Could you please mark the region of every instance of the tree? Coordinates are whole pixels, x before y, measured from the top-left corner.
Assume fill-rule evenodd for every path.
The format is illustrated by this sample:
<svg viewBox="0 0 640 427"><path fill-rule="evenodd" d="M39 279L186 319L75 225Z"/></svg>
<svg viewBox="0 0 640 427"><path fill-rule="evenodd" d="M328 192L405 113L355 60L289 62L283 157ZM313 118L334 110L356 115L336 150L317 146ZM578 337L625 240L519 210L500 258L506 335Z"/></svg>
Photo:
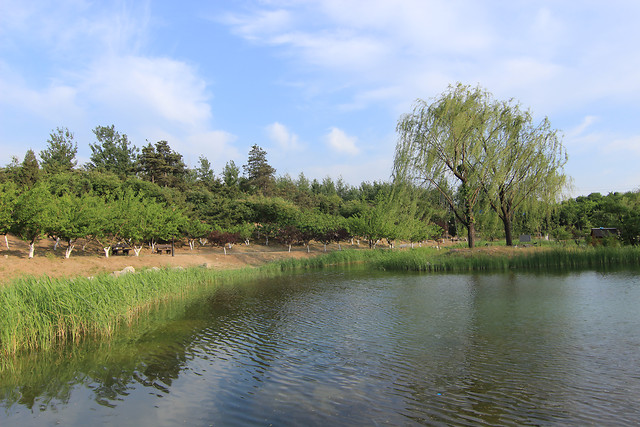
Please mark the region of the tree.
<svg viewBox="0 0 640 427"><path fill-rule="evenodd" d="M48 228L52 222L53 213L51 208L53 204L53 198L46 183L38 183L33 187L25 191L21 194L17 198L14 210L14 217L13 230L18 237L29 243L29 258L33 258L35 251L35 243Z"/></svg>
<svg viewBox="0 0 640 427"><path fill-rule="evenodd" d="M144 178L161 186L170 186L175 187L182 179L186 171L186 167L182 159L182 155L172 150L167 141L162 141L156 142L155 146L150 143L142 148L140 155L138 157L138 169Z"/></svg>
<svg viewBox="0 0 640 427"><path fill-rule="evenodd" d="M222 172L222 178L225 186L229 189L237 189L239 185L239 180L240 170L235 164L233 160L230 160L225 166Z"/></svg>
<svg viewBox="0 0 640 427"><path fill-rule="evenodd" d="M17 191L16 186L12 181L8 181L0 184L0 234L3 234L5 239L5 244L8 250L10 249L7 238L7 234L10 230L13 223L13 212L17 196Z"/></svg>
<svg viewBox="0 0 640 427"><path fill-rule="evenodd" d="M120 176L127 176L135 171L135 165L138 149L130 143L126 134L121 134L115 130L114 124L110 126L97 126L93 131L97 141L95 144L89 144L92 152L87 168L91 170L106 171L114 173Z"/></svg>
<svg viewBox="0 0 640 427"><path fill-rule="evenodd" d="M245 174L248 179L248 184L252 187L256 189L264 195L272 195L275 184L275 169L268 164L266 157L266 152L259 146L254 144L249 152L247 164L243 166Z"/></svg>
<svg viewBox="0 0 640 427"><path fill-rule="evenodd" d="M216 179L209 160L205 156L201 155L198 161L198 167L195 169L197 181L203 185L208 188L212 188L216 183Z"/></svg>
<svg viewBox="0 0 640 427"><path fill-rule="evenodd" d="M65 258L69 258L75 246L75 242L80 238L85 238L95 233L95 227L101 225L95 220L99 217L96 210L100 207L100 202L97 197L86 193L81 196L77 196L71 193L66 193L59 197L53 198L51 209L53 214L51 220L47 226L46 232L50 235L60 239L67 243L67 247L65 253Z"/></svg>
<svg viewBox="0 0 640 427"><path fill-rule="evenodd" d="M412 181L434 187L443 195L457 219L468 229L468 247L475 247L475 205L491 170L492 159L488 158L483 143L491 140L496 131L493 113L488 103L489 95L478 87L474 89L459 84L455 87L451 87L431 104L421 100L417 100L412 113L402 116L397 126L399 136L394 165L394 175L401 181Z"/></svg>
<svg viewBox="0 0 640 427"><path fill-rule="evenodd" d="M47 148L39 153L42 161L42 168L47 173L54 174L62 172L67 172L73 169L77 163L75 157L77 153L77 145L74 141L74 134L67 128L58 128L51 133Z"/></svg>
<svg viewBox="0 0 640 427"><path fill-rule="evenodd" d="M38 181L41 172L40 167L35 154L33 150L29 149L26 153L23 161L18 171L18 182L23 186L30 188Z"/></svg>
<svg viewBox="0 0 640 427"><path fill-rule="evenodd" d="M561 171L567 160L567 156L555 129L551 129L549 120L545 117L538 125L534 124L531 113L522 111L519 106L510 102L494 102L496 127L493 138L482 140L487 159L493 159L491 166L491 180L482 181L488 201L503 223L507 246L513 246L512 225L514 214L528 200L535 199L549 203L555 202L566 181L566 177Z"/></svg>

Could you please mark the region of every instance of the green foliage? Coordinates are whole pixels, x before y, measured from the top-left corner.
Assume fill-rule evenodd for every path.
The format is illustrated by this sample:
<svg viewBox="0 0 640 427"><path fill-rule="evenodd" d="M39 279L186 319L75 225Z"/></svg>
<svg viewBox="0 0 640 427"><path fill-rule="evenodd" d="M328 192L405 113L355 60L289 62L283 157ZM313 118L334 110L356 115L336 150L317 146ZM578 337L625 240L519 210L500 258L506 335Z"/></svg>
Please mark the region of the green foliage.
<svg viewBox="0 0 640 427"><path fill-rule="evenodd" d="M186 172L186 167L182 159L182 155L172 150L167 141L162 141L156 142L155 146L150 143L142 148L137 160L138 164L138 170L143 178L164 187L170 186L174 187L180 184Z"/></svg>
<svg viewBox="0 0 640 427"><path fill-rule="evenodd" d="M53 214L52 209L53 203L53 197L50 192L49 187L46 183L38 183L31 188L21 193L17 198L14 209L12 231L21 239L30 243L30 259L34 255L33 250L35 242L39 239L44 232L48 230L53 221Z"/></svg>
<svg viewBox="0 0 640 427"><path fill-rule="evenodd" d="M0 234L6 234L10 231L14 221L13 216L14 207L17 200L17 187L11 180L0 184Z"/></svg>
<svg viewBox="0 0 640 427"><path fill-rule="evenodd" d="M120 134L112 124L111 126L97 126L93 131L97 142L94 144L88 144L92 152L90 159L90 163L86 164L88 169L114 173L120 176L124 177L129 175L135 171L135 165L138 149L130 143L126 134Z"/></svg>
<svg viewBox="0 0 640 427"><path fill-rule="evenodd" d="M257 190L260 193L264 195L269 195L273 194L275 183L275 169L269 165L266 156L266 152L259 146L254 144L249 152L247 164L243 166L249 188Z"/></svg>
<svg viewBox="0 0 640 427"><path fill-rule="evenodd" d="M40 167L35 154L33 150L29 149L26 153L17 175L17 182L21 185L30 188L37 182L40 177L41 173Z"/></svg>
<svg viewBox="0 0 640 427"><path fill-rule="evenodd" d="M62 172L67 172L73 169L77 163L75 157L77 153L77 145L74 141L74 134L67 128L58 128L51 133L48 141L48 145L46 149L40 152L40 157L42 161L42 167L45 172L49 174L54 174Z"/></svg>

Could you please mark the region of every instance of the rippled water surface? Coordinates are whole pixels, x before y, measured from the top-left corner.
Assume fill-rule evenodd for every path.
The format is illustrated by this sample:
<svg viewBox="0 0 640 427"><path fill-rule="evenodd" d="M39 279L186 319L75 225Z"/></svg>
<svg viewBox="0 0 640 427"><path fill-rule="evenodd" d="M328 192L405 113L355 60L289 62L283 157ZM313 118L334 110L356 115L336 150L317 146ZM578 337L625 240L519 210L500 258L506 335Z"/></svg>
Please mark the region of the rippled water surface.
<svg viewBox="0 0 640 427"><path fill-rule="evenodd" d="M637 272L546 274L438 275L393 274L356 271L327 272L323 271L224 287L187 305L174 304L161 308L109 342L89 342L45 354L25 356L0 375L0 425L86 425L88 421L101 425L163 426L167 425L555 425L559 424L628 425L640 421L640 276Z"/></svg>

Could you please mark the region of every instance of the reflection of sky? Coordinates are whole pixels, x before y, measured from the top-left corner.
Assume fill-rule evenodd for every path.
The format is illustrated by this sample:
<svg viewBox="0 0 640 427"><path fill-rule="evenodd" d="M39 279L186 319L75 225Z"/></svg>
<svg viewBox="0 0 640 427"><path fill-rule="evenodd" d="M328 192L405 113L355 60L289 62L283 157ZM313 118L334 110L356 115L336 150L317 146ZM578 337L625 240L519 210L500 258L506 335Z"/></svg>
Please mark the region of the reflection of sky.
<svg viewBox="0 0 640 427"><path fill-rule="evenodd" d="M515 274L477 275L446 275L326 274L282 278L217 296L192 309L191 315L165 324L118 348L115 343L108 358L113 366L83 366L89 374L81 377L86 385L74 385L67 402L52 401L44 412L14 405L7 420L16 425L85 425L88 419L103 425L258 424L334 423L358 425L384 421L396 425L411 419L457 420L481 419L489 422L535 420L543 424L560 419L586 422L613 417L624 422L640 415L632 403L640 397L640 375L628 370L640 365L638 329L640 321L636 308L640 294L639 277L588 273L558 276ZM128 350L135 362L118 369L117 360ZM97 396L110 405L99 404Z"/></svg>

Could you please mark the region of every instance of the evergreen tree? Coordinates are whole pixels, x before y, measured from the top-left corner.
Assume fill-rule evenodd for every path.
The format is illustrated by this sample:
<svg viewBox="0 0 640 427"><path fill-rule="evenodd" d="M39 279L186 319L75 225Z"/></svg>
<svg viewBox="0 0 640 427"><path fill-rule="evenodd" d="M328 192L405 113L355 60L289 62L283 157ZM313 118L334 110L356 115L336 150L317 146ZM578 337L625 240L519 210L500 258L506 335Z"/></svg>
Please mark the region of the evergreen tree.
<svg viewBox="0 0 640 427"><path fill-rule="evenodd" d="M20 185L30 188L36 183L40 175L40 168L35 154L33 150L29 149L26 153L23 161L19 169L18 174L18 181Z"/></svg>
<svg viewBox="0 0 640 427"><path fill-rule="evenodd" d="M56 131L52 132L48 141L48 147L44 150L40 152L40 156L43 170L47 173L54 174L62 172L67 172L73 169L77 163L75 157L77 153L77 145L74 141L73 133L67 128L57 128Z"/></svg>
<svg viewBox="0 0 640 427"><path fill-rule="evenodd" d="M222 173L223 181L227 188L237 188L239 184L239 178L240 170L235 164L233 160L230 160L225 166Z"/></svg>
<svg viewBox="0 0 640 427"><path fill-rule="evenodd" d="M254 144L251 149L248 156L248 162L243 168L249 185L265 195L271 195L273 192L275 184L275 169L268 164L266 157L266 151L257 145Z"/></svg>
<svg viewBox="0 0 640 427"><path fill-rule="evenodd" d="M142 148L141 153L138 157L138 169L144 178L161 186L170 186L175 187L181 182L186 172L186 167L182 159L182 155L172 150L167 141L158 141L155 146L150 143L146 146Z"/></svg>
<svg viewBox="0 0 640 427"><path fill-rule="evenodd" d="M96 137L97 142L89 145L92 151L89 164L87 164L88 169L112 172L121 176L125 176L134 172L135 168L135 162L138 151L138 149L130 143L126 134L121 134L115 130L114 125L109 126L97 126L93 131Z"/></svg>

